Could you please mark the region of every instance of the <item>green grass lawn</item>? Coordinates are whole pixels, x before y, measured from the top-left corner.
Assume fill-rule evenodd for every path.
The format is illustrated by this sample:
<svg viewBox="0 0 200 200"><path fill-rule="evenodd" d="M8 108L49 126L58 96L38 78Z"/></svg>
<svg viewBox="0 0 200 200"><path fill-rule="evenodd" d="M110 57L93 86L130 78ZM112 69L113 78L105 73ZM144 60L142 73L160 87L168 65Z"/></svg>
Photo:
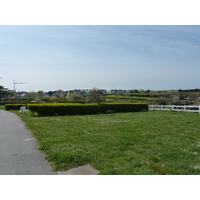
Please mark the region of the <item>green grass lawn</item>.
<svg viewBox="0 0 200 200"><path fill-rule="evenodd" d="M20 115L27 125L32 131L37 139L41 150L45 152L47 160L52 164L54 170L64 170L85 164L89 164L99 170L101 174L126 174L131 175L176 174L200 174L200 115L192 113L164 112L152 112L123 113L94 115L76 116L48 117L33 117L28 114L24 114Z"/></svg>
<svg viewBox="0 0 200 200"><path fill-rule="evenodd" d="M5 106L4 105L0 105L0 110L5 110Z"/></svg>

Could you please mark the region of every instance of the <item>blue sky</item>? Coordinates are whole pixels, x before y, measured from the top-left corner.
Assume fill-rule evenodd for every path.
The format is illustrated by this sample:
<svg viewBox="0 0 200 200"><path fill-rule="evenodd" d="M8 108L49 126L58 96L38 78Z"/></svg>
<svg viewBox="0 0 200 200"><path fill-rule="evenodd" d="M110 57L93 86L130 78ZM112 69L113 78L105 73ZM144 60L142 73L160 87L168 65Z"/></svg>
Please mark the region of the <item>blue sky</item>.
<svg viewBox="0 0 200 200"><path fill-rule="evenodd" d="M111 26L77 25L73 26L67 25L61 26L57 25L53 26L39 26L27 25L22 26L12 25L8 26L0 25L0 77L4 77L0 81L0 85L10 89L14 88L13 81L29 83L15 86L17 91L36 91L41 90L46 91L62 89L62 90L77 89L90 89L94 87L110 90L111 89L146 89L155 90L200 88L200 81L199 77L200 73L200 58L199 54L200 50L200 26L157 26L139 26L135 25Z"/></svg>

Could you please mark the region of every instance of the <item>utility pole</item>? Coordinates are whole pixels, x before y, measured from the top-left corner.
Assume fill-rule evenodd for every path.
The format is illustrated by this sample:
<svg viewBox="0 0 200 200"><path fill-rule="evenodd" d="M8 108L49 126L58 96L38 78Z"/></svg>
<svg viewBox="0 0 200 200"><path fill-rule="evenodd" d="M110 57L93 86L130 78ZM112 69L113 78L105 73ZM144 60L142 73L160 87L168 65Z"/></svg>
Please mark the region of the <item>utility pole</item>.
<svg viewBox="0 0 200 200"><path fill-rule="evenodd" d="M16 88L16 86L14 85L19 84L26 84L28 83L19 82L15 82L13 79L14 87L14 92Z"/></svg>

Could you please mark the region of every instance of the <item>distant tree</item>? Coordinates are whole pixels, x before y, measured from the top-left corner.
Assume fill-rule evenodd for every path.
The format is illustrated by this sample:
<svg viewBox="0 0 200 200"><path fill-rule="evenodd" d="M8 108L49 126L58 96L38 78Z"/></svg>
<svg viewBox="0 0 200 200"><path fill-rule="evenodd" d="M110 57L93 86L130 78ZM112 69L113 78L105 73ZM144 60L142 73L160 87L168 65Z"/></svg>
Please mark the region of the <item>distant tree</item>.
<svg viewBox="0 0 200 200"><path fill-rule="evenodd" d="M37 98L39 97L35 98L33 102L37 104L40 103L44 103L41 98Z"/></svg>
<svg viewBox="0 0 200 200"><path fill-rule="evenodd" d="M36 94L33 92L29 92L28 94L28 98L32 99L36 98Z"/></svg>
<svg viewBox="0 0 200 200"><path fill-rule="evenodd" d="M139 91L138 90L134 90L134 93L139 93Z"/></svg>
<svg viewBox="0 0 200 200"><path fill-rule="evenodd" d="M136 90L130 90L130 93L139 93L139 91L135 89Z"/></svg>
<svg viewBox="0 0 200 200"><path fill-rule="evenodd" d="M3 90L5 88L2 86L0 86L0 100L4 97L4 93L5 94Z"/></svg>
<svg viewBox="0 0 200 200"><path fill-rule="evenodd" d="M49 91L48 94L50 96L51 96L55 93L53 91Z"/></svg>
<svg viewBox="0 0 200 200"><path fill-rule="evenodd" d="M59 98L64 98L63 91L64 90L59 89L61 90L56 91L56 96Z"/></svg>
<svg viewBox="0 0 200 200"><path fill-rule="evenodd" d="M103 96L102 98L101 93L99 89L95 88L93 88L90 92L90 94L89 99L91 103L96 103L100 104L103 100Z"/></svg>
<svg viewBox="0 0 200 200"><path fill-rule="evenodd" d="M49 101L50 100L50 96L49 95L45 95L43 98L44 101Z"/></svg>
<svg viewBox="0 0 200 200"><path fill-rule="evenodd" d="M51 96L50 101L53 103L58 103L59 102L59 98L56 96L52 97Z"/></svg>
<svg viewBox="0 0 200 200"><path fill-rule="evenodd" d="M68 100L75 101L84 100L83 96L82 95L74 94L70 94L70 97L69 95Z"/></svg>
<svg viewBox="0 0 200 200"><path fill-rule="evenodd" d="M14 89L12 92L12 96L16 99L18 99L18 95L16 91Z"/></svg>
<svg viewBox="0 0 200 200"><path fill-rule="evenodd" d="M41 99L42 97L43 91L42 90L37 92L37 97Z"/></svg>
<svg viewBox="0 0 200 200"><path fill-rule="evenodd" d="M169 104L169 100L167 99L163 99L161 98L157 100L157 103L160 105L165 105Z"/></svg>
<svg viewBox="0 0 200 200"><path fill-rule="evenodd" d="M148 89L144 92L146 93L150 93L150 90Z"/></svg>

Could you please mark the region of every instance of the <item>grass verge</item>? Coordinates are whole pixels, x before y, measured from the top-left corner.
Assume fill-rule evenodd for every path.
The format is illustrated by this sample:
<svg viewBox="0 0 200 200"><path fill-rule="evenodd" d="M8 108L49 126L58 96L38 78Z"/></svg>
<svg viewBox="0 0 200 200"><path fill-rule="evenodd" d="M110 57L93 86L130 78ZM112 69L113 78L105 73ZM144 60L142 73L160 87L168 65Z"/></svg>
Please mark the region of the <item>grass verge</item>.
<svg viewBox="0 0 200 200"><path fill-rule="evenodd" d="M89 163L101 172L100 174L146 175L165 174L200 174L200 115L192 113L164 112L137 112L135 113L123 113L94 115L76 116L46 117L33 117L28 114L24 114L20 115L23 120L32 131L37 140L41 150L45 152L47 160L52 163L54 170L64 170ZM15 113L19 113L17 110Z"/></svg>
<svg viewBox="0 0 200 200"><path fill-rule="evenodd" d="M5 106L4 105L0 105L0 110L5 110Z"/></svg>

